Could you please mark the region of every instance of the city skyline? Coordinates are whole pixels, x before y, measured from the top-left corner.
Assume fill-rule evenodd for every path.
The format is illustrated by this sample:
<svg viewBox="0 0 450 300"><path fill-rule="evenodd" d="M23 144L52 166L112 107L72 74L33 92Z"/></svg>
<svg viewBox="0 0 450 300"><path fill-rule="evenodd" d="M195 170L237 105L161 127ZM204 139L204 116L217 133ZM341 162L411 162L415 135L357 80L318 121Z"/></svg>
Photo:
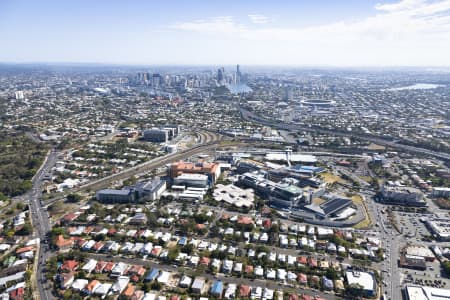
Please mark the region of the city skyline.
<svg viewBox="0 0 450 300"><path fill-rule="evenodd" d="M92 3L85 1L72 1L61 3L46 1L35 3L28 1L5 1L0 4L0 35L5 42L0 55L0 63L80 63L186 65L234 65L238 62L243 65L271 65L356 67L361 66L450 66L450 58L446 54L450 48L450 1L403 0L399 1L367 0L342 2L322 1L311 3L304 1L284 1L278 4L267 1L248 1L244 3L191 1L187 3L175 0L168 3L136 1L131 5L116 1L99 1Z"/></svg>

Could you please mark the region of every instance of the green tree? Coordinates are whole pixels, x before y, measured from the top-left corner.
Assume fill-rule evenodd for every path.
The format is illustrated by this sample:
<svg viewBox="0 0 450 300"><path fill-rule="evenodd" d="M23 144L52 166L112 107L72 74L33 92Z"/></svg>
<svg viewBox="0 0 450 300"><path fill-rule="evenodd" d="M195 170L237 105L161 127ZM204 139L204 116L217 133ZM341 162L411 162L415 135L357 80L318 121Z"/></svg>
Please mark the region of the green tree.
<svg viewBox="0 0 450 300"><path fill-rule="evenodd" d="M444 272L448 275L446 276L450 276L450 261L446 261L442 263L442 265Z"/></svg>
<svg viewBox="0 0 450 300"><path fill-rule="evenodd" d="M67 197L67 201L70 203L77 203L81 201L83 197L81 195L77 194L69 194Z"/></svg>
<svg viewBox="0 0 450 300"><path fill-rule="evenodd" d="M179 247L172 247L174 248L170 248L168 254L168 258L169 262L171 262L175 261L175 260L178 256L180 252L181 251L177 248Z"/></svg>
<svg viewBox="0 0 450 300"><path fill-rule="evenodd" d="M360 297L364 296L364 291L363 286L362 286L359 284L350 284L346 289L346 294L352 297Z"/></svg>
<svg viewBox="0 0 450 300"><path fill-rule="evenodd" d="M31 224L27 223L21 228L21 229L16 232L16 235L23 236L24 236L28 235L32 233L32 228Z"/></svg>

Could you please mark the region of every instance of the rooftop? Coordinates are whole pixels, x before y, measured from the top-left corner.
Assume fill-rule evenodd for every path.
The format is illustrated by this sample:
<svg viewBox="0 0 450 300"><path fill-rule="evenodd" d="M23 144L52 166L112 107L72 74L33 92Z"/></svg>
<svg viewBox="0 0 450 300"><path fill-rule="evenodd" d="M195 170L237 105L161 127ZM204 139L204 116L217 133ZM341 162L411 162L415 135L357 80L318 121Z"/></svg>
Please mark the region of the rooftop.
<svg viewBox="0 0 450 300"><path fill-rule="evenodd" d="M367 272L353 271L347 271L346 273L346 277L349 284L349 285L354 284L358 284L362 286L364 290L369 291L374 291L375 289L375 283L373 275Z"/></svg>

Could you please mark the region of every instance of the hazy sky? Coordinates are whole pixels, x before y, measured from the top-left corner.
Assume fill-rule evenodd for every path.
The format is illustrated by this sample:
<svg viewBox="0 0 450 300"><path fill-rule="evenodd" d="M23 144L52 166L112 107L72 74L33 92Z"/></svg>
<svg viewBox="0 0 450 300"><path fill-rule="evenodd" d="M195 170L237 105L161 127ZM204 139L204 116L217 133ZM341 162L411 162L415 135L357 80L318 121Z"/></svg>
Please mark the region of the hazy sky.
<svg viewBox="0 0 450 300"><path fill-rule="evenodd" d="M112 0L28 0L0 0L0 62L87 62L129 64L196 64L219 65L225 64L268 65L322 65L345 66L450 66L450 0L294 0L290 1L276 0L193 0L118 1Z"/></svg>

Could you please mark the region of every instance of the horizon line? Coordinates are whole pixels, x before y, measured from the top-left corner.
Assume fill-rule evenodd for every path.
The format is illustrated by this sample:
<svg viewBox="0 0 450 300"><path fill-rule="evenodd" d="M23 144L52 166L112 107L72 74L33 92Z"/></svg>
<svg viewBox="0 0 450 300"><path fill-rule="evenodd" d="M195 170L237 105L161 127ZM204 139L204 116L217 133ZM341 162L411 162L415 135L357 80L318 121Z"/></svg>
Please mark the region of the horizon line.
<svg viewBox="0 0 450 300"><path fill-rule="evenodd" d="M248 64L236 63L226 63L222 64L218 63L204 63L200 64L182 63L133 63L99 62L81 62L59 61L52 62L46 61L26 61L22 62L10 61L0 61L0 65L38 65L53 66L51 65L60 66L84 66L91 65L116 67L150 67L154 66L163 67L205 67L228 66L236 66L236 65L252 67L268 67L301 68L323 68L358 69L373 68L377 69L386 68L431 68L450 69L450 65L369 65L344 65L322 64L256 64L252 63Z"/></svg>

